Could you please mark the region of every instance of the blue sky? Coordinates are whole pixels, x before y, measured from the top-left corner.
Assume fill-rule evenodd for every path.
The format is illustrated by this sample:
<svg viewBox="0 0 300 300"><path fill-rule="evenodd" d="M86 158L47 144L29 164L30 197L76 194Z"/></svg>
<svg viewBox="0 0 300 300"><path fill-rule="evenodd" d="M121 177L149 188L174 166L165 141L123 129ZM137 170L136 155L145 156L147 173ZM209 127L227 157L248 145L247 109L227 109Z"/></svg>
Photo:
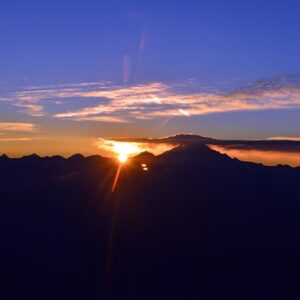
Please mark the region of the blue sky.
<svg viewBox="0 0 300 300"><path fill-rule="evenodd" d="M212 85L235 78L243 80L254 80L270 77L282 73L298 72L300 61L296 59L300 49L300 40L298 36L300 3L296 1L140 1L29 1L1 1L0 19L1 23L1 79L9 81L13 85L23 84L26 80L32 84L66 83L99 80L122 81L122 62L124 53L129 55L132 61L132 82L149 81L176 81L194 78ZM145 48L142 54L139 48L143 35L145 39Z"/></svg>
<svg viewBox="0 0 300 300"><path fill-rule="evenodd" d="M300 5L299 1L170 1L166 0L154 1L94 1L54 1L14 1L2 0L0 6L0 141L4 149L15 149L17 140L26 138L45 142L46 138L77 137L80 141L109 136L136 136L155 137L182 132L193 132L223 138L266 138L272 136L299 136L300 103L299 82L300 59L299 18ZM31 124L36 129L24 131L20 130L24 124ZM9 130L7 123L12 124Z"/></svg>

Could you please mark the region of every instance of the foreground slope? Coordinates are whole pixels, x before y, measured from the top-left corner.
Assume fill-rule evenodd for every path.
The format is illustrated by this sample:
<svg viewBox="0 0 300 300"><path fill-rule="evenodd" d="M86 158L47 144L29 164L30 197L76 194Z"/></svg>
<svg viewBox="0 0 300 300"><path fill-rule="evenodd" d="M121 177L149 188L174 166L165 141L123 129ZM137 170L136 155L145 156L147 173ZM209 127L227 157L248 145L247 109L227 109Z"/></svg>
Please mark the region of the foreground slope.
<svg viewBox="0 0 300 300"><path fill-rule="evenodd" d="M123 166L116 190L112 194L111 189L118 165L116 161L98 156L84 158L77 154L66 160L62 157L42 158L35 155L18 159L0 158L1 232L2 241L0 282L3 299L25 298L36 299L98 299L102 297L109 299L214 299L225 297L248 299L265 299L282 292L284 296L296 293L299 264L300 205L298 201L300 169L283 166L267 167L251 163L244 163L213 151L198 143L176 148L157 157L148 154L140 155ZM145 162L149 169L146 173L140 166Z"/></svg>

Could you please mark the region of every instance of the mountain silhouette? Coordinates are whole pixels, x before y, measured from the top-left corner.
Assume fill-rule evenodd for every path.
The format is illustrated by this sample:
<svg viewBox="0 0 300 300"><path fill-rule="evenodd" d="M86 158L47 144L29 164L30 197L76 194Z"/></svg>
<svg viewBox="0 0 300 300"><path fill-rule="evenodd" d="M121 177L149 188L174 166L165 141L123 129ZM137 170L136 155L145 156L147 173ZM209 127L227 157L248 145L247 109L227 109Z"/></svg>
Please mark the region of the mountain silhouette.
<svg viewBox="0 0 300 300"><path fill-rule="evenodd" d="M268 167L259 164L242 162L211 150L200 141L181 145L158 156L145 152L122 165L116 189L112 194L112 187L119 165L116 160L99 156L83 157L80 153L68 158L56 156L43 158L36 155L16 159L0 156L0 206L1 254L0 289L2 299L227 299L272 299L276 297L298 298L300 215L299 191L300 169L286 166ZM141 167L141 163L146 163L149 170L145 173Z"/></svg>
<svg viewBox="0 0 300 300"><path fill-rule="evenodd" d="M156 158L155 157L155 156L151 153L147 151L145 151L137 155L133 158L136 161L138 161L143 163L151 161Z"/></svg>

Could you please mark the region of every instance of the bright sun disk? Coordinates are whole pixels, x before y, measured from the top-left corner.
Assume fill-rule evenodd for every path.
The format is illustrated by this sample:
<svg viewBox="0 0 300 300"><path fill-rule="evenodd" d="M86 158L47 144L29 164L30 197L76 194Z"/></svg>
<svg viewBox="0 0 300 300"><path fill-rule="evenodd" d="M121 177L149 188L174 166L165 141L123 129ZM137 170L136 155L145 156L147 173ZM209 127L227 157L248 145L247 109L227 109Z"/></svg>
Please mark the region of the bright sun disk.
<svg viewBox="0 0 300 300"><path fill-rule="evenodd" d="M126 154L122 153L121 152L118 156L118 160L122 163L124 163L128 160L128 156Z"/></svg>

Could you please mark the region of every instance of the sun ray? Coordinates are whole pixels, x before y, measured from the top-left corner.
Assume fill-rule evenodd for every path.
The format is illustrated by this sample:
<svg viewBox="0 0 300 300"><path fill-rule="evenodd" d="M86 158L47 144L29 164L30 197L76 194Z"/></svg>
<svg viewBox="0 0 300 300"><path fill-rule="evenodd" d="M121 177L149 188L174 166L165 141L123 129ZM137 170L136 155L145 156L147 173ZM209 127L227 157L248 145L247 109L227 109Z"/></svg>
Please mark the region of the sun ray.
<svg viewBox="0 0 300 300"><path fill-rule="evenodd" d="M115 190L120 176L120 174L122 167L122 163L120 163L118 167L117 171L115 175L111 191L113 194Z"/></svg>

